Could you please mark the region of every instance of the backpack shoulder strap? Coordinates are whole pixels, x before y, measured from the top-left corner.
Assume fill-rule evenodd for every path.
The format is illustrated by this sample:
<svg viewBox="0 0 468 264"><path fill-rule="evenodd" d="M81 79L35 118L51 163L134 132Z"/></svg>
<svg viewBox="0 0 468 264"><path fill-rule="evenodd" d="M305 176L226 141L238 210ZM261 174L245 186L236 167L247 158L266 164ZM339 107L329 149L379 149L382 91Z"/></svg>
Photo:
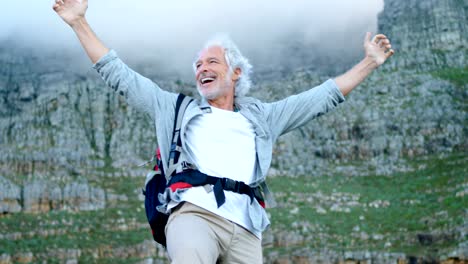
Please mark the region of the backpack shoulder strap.
<svg viewBox="0 0 468 264"><path fill-rule="evenodd" d="M169 179L175 172L178 164L182 146L180 134L181 125L182 125L183 116L188 106L194 99L181 93L178 96L175 109L175 114L173 132L170 152L169 159L168 169L166 173L166 179Z"/></svg>

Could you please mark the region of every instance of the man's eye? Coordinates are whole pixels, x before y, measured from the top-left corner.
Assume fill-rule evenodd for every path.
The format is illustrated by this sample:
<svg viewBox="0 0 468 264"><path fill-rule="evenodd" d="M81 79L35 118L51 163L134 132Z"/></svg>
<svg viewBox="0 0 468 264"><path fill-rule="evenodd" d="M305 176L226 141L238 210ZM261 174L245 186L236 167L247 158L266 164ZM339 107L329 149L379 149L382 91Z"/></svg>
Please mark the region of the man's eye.
<svg viewBox="0 0 468 264"><path fill-rule="evenodd" d="M210 63L217 63L217 61L215 60L211 60Z"/></svg>
<svg viewBox="0 0 468 264"><path fill-rule="evenodd" d="M196 66L197 70L201 65L202 64L196 64L195 68Z"/></svg>

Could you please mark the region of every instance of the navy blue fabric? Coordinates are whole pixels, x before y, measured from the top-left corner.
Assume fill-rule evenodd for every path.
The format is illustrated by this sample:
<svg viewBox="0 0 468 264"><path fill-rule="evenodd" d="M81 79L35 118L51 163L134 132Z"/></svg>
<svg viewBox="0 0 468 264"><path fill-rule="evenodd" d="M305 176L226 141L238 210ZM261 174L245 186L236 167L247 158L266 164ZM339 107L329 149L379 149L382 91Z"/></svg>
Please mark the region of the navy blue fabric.
<svg viewBox="0 0 468 264"><path fill-rule="evenodd" d="M166 188L166 180L164 174L158 173L148 182L145 188L144 195L145 193L145 205L146 215L151 228L154 240L164 246L166 246L165 228L169 215L164 214L160 212L155 208L161 204L158 199L158 194L164 192Z"/></svg>

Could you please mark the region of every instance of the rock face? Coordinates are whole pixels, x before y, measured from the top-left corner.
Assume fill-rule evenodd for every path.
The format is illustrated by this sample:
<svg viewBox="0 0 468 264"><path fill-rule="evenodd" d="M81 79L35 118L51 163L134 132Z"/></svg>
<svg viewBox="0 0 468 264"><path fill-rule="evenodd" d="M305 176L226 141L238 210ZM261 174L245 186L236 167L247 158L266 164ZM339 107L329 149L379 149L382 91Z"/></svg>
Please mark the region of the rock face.
<svg viewBox="0 0 468 264"><path fill-rule="evenodd" d="M105 208L105 194L103 190L99 188L90 187L87 183L78 183L74 182L64 187L63 195L65 207L68 207L77 210L86 210L84 211L101 209Z"/></svg>
<svg viewBox="0 0 468 264"><path fill-rule="evenodd" d="M415 1L387 0L383 11L379 16L379 31L389 36L396 54L351 94L339 109L282 138L277 146L274 164L275 168L288 174L349 174L354 175L385 174L408 169L402 160L420 155L449 153L453 151L466 150L467 120L466 104L467 86L466 82L467 52L467 2L454 0ZM261 82L259 90L271 91L275 100L286 96L284 91L296 93L324 80L310 71L295 72L284 82ZM352 161L365 161L357 166L352 165Z"/></svg>
<svg viewBox="0 0 468 264"><path fill-rule="evenodd" d="M104 190L90 186L86 183L81 183L73 182L67 185L62 189L58 186L42 181L35 181L25 185L23 193L24 203L24 210L28 212L47 212L51 210L58 210L65 209L75 211L85 211L101 209L105 208L106 203Z"/></svg>
<svg viewBox="0 0 468 264"><path fill-rule="evenodd" d="M17 186L7 179L0 177L0 213L14 213L22 211L38 213L64 209L74 211L85 211L102 209L106 207L106 194L104 190L100 188L90 186L87 182L72 182L61 188L55 184L44 180L28 182L23 187ZM110 202L119 199L110 194L108 198Z"/></svg>
<svg viewBox="0 0 468 264"><path fill-rule="evenodd" d="M0 214L5 213L13 213L21 211L21 207L20 203L21 199L21 189L6 178L0 176Z"/></svg>
<svg viewBox="0 0 468 264"><path fill-rule="evenodd" d="M24 207L25 211L32 212L46 212L55 207L51 204L57 204L57 200L60 200L61 197L56 197L50 192L46 182L40 182L34 181L36 182L27 183L24 188Z"/></svg>
<svg viewBox="0 0 468 264"><path fill-rule="evenodd" d="M397 51L399 55L390 61L389 66L396 68L402 67L406 68L423 70L436 69L444 67L466 67L467 53L467 34L468 20L467 16L468 2L461 0L436 0L416 1L386 0L384 10L379 17L379 31L388 35L393 40L393 46Z"/></svg>
<svg viewBox="0 0 468 264"><path fill-rule="evenodd" d="M106 88L102 82L95 74L81 75L75 72L62 71L63 66L70 63L66 60L48 59L34 60L34 55L16 54L4 49L0 49L0 62L2 66L0 70L0 130L4 131L0 137L0 144L3 151L0 157L0 169L11 176L17 173L38 178L46 178L55 182L65 181L78 175L85 175L91 171L97 174L96 169L115 167L122 168L125 174L138 173L134 166L142 161L140 157L148 158L155 148L154 132L149 128L144 116L129 109L123 100Z"/></svg>
<svg viewBox="0 0 468 264"><path fill-rule="evenodd" d="M406 169L401 158L466 149L466 116L463 99L467 94L466 83L459 86L433 75L432 71L453 68L464 69L467 49L466 1L450 0L411 1L389 0L379 18L379 31L390 35L397 53L385 66L376 72L362 85L348 97L348 101L337 110L282 138L276 146L273 168L284 174L331 174L335 173L362 174L373 173L384 174ZM86 75L63 69L63 64L71 64L71 59L42 58L27 52L13 51L4 47L0 49L0 129L2 133L0 143L3 152L0 158L0 170L6 175L34 175L39 178L47 177L54 182L70 179L72 175L97 175L104 170L119 168L117 174L137 176L145 174L134 166L150 156L155 146L155 139L153 129L145 116L128 107L122 98L115 94L91 71ZM289 74L280 80L268 80L272 73L256 76L257 84L252 95L270 102L312 87L327 79L309 70L302 70ZM195 90L193 86L176 81L154 77L160 86L170 91L183 91L189 94ZM348 163L356 160L363 161L365 166L349 167Z"/></svg>

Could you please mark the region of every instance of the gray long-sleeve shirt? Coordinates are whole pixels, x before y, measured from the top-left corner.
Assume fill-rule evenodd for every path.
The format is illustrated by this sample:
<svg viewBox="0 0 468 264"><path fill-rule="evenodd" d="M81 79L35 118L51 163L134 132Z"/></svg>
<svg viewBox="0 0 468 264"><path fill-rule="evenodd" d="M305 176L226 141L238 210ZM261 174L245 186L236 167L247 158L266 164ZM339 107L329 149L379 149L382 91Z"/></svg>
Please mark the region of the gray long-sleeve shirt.
<svg viewBox="0 0 468 264"><path fill-rule="evenodd" d="M240 113L253 124L255 132L255 142L257 154L256 169L252 186L257 186L264 183L268 170L271 164L273 144L279 136L303 125L315 118L331 110L344 101L344 97L334 81L330 79L318 86L296 95L290 96L282 100L271 103L265 103L250 97L235 97L235 104ZM163 163L165 170L168 163L174 118L175 105L177 98L177 94L162 90L159 86L152 81L140 75L131 69L119 59L115 51L111 50L96 63L94 67L108 85L118 93L126 98L128 103L137 110L147 113L154 121L154 125ZM200 109L210 105L203 99L189 105L184 116L181 129L182 155L184 155L185 142L184 133L190 120L196 116L207 113ZM267 200L267 206L275 206L271 195L264 184L264 189Z"/></svg>

